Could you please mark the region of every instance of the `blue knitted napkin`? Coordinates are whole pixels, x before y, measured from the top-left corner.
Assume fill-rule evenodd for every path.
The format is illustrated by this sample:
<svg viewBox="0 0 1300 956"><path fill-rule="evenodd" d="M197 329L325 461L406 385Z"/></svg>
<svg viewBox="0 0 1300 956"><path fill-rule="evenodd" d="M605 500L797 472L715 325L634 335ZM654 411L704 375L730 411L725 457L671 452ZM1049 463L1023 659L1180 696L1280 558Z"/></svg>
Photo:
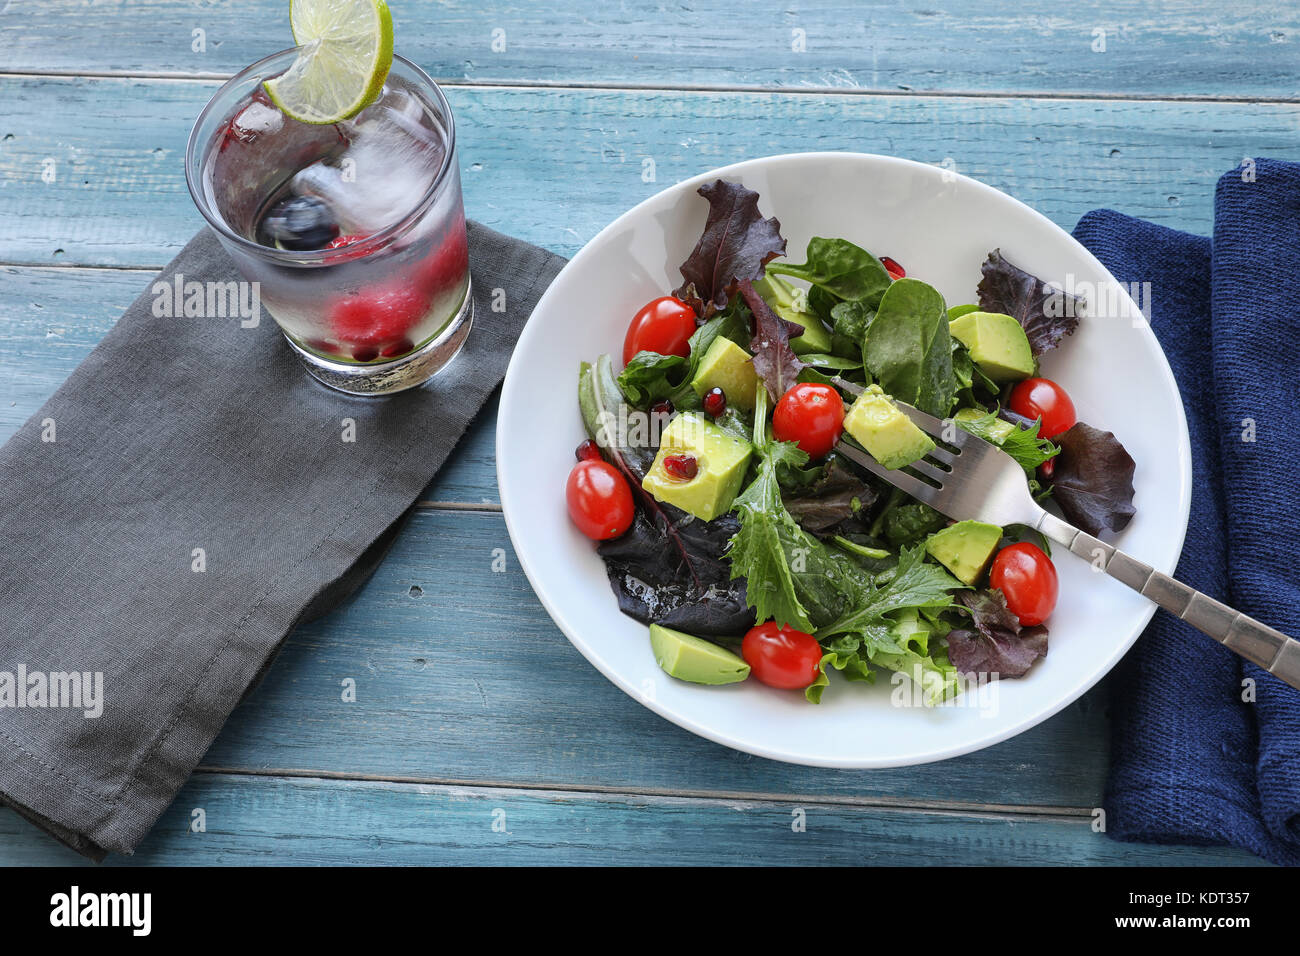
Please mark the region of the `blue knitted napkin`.
<svg viewBox="0 0 1300 956"><path fill-rule="evenodd" d="M1121 283L1151 282L1151 323L1179 382L1190 431L1194 474L1190 523L1177 577L1292 636L1300 635L1300 497L1296 493L1300 444L1300 165L1259 158L1223 175L1216 189L1214 239L1193 236L1102 209L1085 215L1074 232ZM1160 613L1114 673L1112 688L1112 758L1106 796L1107 832L1121 841L1240 846L1276 863L1300 866L1300 693L1168 614Z"/></svg>

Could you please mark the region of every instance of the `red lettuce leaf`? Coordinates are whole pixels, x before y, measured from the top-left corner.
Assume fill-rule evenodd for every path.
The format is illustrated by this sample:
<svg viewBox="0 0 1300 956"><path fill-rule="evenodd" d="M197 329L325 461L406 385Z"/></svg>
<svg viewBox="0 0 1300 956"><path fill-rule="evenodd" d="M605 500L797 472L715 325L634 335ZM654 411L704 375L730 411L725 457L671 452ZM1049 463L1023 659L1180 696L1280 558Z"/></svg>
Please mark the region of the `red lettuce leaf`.
<svg viewBox="0 0 1300 956"><path fill-rule="evenodd" d="M1136 463L1112 433L1079 422L1054 439L1062 449L1056 458L1052 478L1053 494L1067 520L1088 534L1098 536L1104 532L1119 532L1128 525L1135 513L1133 477Z"/></svg>
<svg viewBox="0 0 1300 956"><path fill-rule="evenodd" d="M849 520L865 516L877 498L877 493L860 479L857 474L841 465L838 460L832 459L816 480L795 496L782 497L785 507L804 530L823 537Z"/></svg>
<svg viewBox="0 0 1300 956"><path fill-rule="evenodd" d="M1083 312L1084 302L1080 297L1069 294L1018 268L1006 260L998 250L993 250L981 268L982 278L977 288L980 310L1007 314L1017 318L1025 331L1035 358L1056 347L1064 336L1073 333Z"/></svg>
<svg viewBox="0 0 1300 956"><path fill-rule="evenodd" d="M1022 628L1016 615L1008 609L1004 595L997 588L979 591L962 591L957 593L956 598L970 612L974 629L954 629L947 636L949 659L960 673L1005 678L1022 677L1033 664L1047 654L1048 636L1045 626Z"/></svg>
<svg viewBox="0 0 1300 956"><path fill-rule="evenodd" d="M750 345L755 370L764 383L773 402L779 401L786 391L795 384L801 371L808 366L794 351L790 344L789 323L779 317L753 288L749 278L739 282L739 291L754 316L754 333Z"/></svg>
<svg viewBox="0 0 1300 956"><path fill-rule="evenodd" d="M697 190L711 205L703 234L689 257L679 268L685 282L673 294L692 306L700 317L705 318L725 307L739 280L756 280L762 277L765 263L785 252L786 243L780 234L780 222L775 218L763 219L758 209L759 194L736 183L718 180Z"/></svg>
<svg viewBox="0 0 1300 956"><path fill-rule="evenodd" d="M644 624L657 623L695 635L711 637L739 636L755 624L754 613L747 603L745 578L730 577L730 566L723 556L728 541L740 528L738 519L729 513L706 523L668 505L662 505L659 513L651 515L639 509L630 531L616 539L601 543L597 549L605 564L608 577L621 611ZM674 536L681 547L672 547L669 536Z"/></svg>

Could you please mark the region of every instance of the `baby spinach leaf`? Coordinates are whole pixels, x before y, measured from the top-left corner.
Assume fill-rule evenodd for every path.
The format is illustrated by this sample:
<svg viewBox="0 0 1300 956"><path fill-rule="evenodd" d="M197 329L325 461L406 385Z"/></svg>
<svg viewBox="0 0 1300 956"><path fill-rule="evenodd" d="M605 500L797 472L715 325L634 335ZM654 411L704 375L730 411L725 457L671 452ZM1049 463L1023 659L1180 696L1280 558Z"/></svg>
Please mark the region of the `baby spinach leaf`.
<svg viewBox="0 0 1300 956"><path fill-rule="evenodd" d="M754 315L754 334L750 344L754 368L764 383L771 399L776 402L797 382L799 374L807 365L790 346L788 323L779 317L753 288L749 279L739 282L739 293Z"/></svg>
<svg viewBox="0 0 1300 956"><path fill-rule="evenodd" d="M1053 494L1068 521L1089 534L1097 536L1104 532L1117 532L1124 529L1135 515L1133 478L1136 463L1112 433L1079 422L1055 439L1062 449L1053 471L1052 484Z"/></svg>
<svg viewBox="0 0 1300 956"><path fill-rule="evenodd" d="M804 362L811 366L836 370L855 370L863 368L860 356L853 358L824 353L803 353L801 357Z"/></svg>
<svg viewBox="0 0 1300 956"><path fill-rule="evenodd" d="M674 355L664 355L654 352L642 351L620 372L617 381L620 388L626 398L631 404L642 408L677 391L681 383L681 372L689 365L686 358Z"/></svg>
<svg viewBox="0 0 1300 956"><path fill-rule="evenodd" d="M765 263L785 252L786 243L780 234L780 222L775 218L764 219L758 209L759 194L737 183L718 180L697 190L709 202L710 208L703 234L689 257L679 268L685 282L673 294L694 307L698 315L706 318L725 308L738 280L756 280L763 276Z"/></svg>
<svg viewBox="0 0 1300 956"><path fill-rule="evenodd" d="M876 316L876 310L863 302L841 302L834 305L831 310L832 341L834 350L839 354L861 358L868 328Z"/></svg>
<svg viewBox="0 0 1300 956"><path fill-rule="evenodd" d="M916 545L924 541L931 534L946 526L947 520L941 513L925 504L904 499L905 503L895 504L884 513L882 527L884 537L892 547L899 548Z"/></svg>
<svg viewBox="0 0 1300 956"><path fill-rule="evenodd" d="M1004 313L1015 317L1025 330L1033 353L1036 358L1059 345L1061 339L1075 330L1086 303L1079 297L1069 294L1018 268L1006 260L998 250L993 250L981 268L983 278L977 287L980 309L986 312Z"/></svg>
<svg viewBox="0 0 1300 956"><path fill-rule="evenodd" d="M716 338L724 336L743 347L749 340L749 311L742 298L735 296L727 307L697 328L689 340L689 355L685 358L644 351L637 354L618 376L618 383L628 402L643 409L661 399L669 399L679 409L700 407L699 398L690 385L705 353Z"/></svg>
<svg viewBox="0 0 1300 956"><path fill-rule="evenodd" d="M916 279L904 278L894 282L882 296L878 310L866 331L863 362L885 391L895 399L912 405L936 417L945 418L951 409L956 388L953 372L951 338L944 298L931 286Z"/></svg>
<svg viewBox="0 0 1300 956"><path fill-rule="evenodd" d="M846 240L815 237L809 241L806 251L806 262L802 264L778 263L769 266L768 271L804 280L841 300L864 302L873 308L892 280L880 261L865 250Z"/></svg>
<svg viewBox="0 0 1300 956"><path fill-rule="evenodd" d="M958 600L969 613L975 627L954 629L947 634L948 655L960 673L1013 678L1023 676L1033 664L1047 653L1048 637L1046 627L1022 628L1016 615L1008 609L1004 595L997 588L978 591L966 591L958 595Z"/></svg>

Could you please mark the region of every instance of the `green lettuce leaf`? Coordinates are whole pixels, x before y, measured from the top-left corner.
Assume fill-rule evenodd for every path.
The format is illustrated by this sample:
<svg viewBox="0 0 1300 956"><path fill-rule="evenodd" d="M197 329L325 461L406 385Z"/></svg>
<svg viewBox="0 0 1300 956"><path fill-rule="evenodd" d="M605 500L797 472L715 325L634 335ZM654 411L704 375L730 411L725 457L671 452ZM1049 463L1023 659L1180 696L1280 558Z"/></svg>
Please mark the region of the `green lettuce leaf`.
<svg viewBox="0 0 1300 956"><path fill-rule="evenodd" d="M998 433L1005 430L1006 423L994 413L987 413L977 418L959 420L954 418L954 424L969 433L999 446L1027 470L1033 472L1037 467L1058 454L1060 450L1051 440L1038 437L1040 421L1036 420L1028 427L1022 428L1018 427L999 440Z"/></svg>

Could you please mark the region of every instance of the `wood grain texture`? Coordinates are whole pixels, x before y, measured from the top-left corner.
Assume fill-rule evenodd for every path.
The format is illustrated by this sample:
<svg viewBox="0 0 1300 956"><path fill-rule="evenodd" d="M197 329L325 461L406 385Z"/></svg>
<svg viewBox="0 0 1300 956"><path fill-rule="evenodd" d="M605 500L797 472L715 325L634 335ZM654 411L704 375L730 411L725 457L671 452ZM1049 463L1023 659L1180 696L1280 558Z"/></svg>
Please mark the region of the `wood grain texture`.
<svg viewBox="0 0 1300 956"><path fill-rule="evenodd" d="M190 781L133 858L111 858L108 866L188 865L431 865L866 865L1197 865L1218 864L1259 865L1259 861L1242 851L1120 844L1092 831L1088 820L1042 816L960 815L778 801L708 800L477 787L455 787L274 777L233 777L199 773ZM88 865L9 811L0 811L0 865ZM203 810L206 832L189 832L195 809ZM798 810L803 814L804 832L793 828Z"/></svg>
<svg viewBox="0 0 1300 956"><path fill-rule="evenodd" d="M953 164L957 170L1009 192L1068 228L1088 209L1104 204L1175 227L1209 231L1214 181L1245 156L1292 155L1300 145L1300 105L898 97L751 93L739 94L527 89L457 88L448 92L457 113L467 211L487 224L569 256L616 216L674 181L741 159L789 151L860 150ZM161 266L201 225L183 182L183 151L190 124L216 85L207 81L0 77L0 95L8 106L0 124L0 263ZM46 158L55 161L56 181L41 181ZM645 159L654 160L655 182L642 181Z"/></svg>
<svg viewBox="0 0 1300 956"><path fill-rule="evenodd" d="M692 735L654 714L610 683L571 646L544 612L517 563L501 515L429 510L416 515L367 586L349 605L293 634L263 685L239 708L202 763L208 767L325 770L442 782L479 781L679 793L795 794L853 801L884 800L927 806L982 805L1064 807L1085 811L1098 804L1106 759L1105 690L1100 687L1043 725L976 755L913 768L867 772L802 768L742 754ZM357 681L357 702L343 703L341 681ZM604 587L592 594L592 601L614 600Z"/></svg>
<svg viewBox="0 0 1300 956"><path fill-rule="evenodd" d="M500 514L453 508L495 508L494 402L423 497L444 504L416 515L375 577L344 609L293 634L266 680L238 709L189 785L135 858L113 864L277 863L1257 863L1239 851L1121 845L1090 832L1088 813L1100 800L1106 762L1105 684L1036 729L975 755L921 767L863 773L799 768L733 752L678 729L625 696L582 659L547 618L517 565ZM398 49L453 86L468 212L483 223L570 255L616 215L670 183L728 162L783 151L850 148L941 162L1014 194L1069 229L1084 211L1102 204L1180 228L1208 232L1214 179L1244 156L1293 155L1300 144L1300 103L1221 102L1294 99L1294 45L1300 41L1300 10L1259 3L1031 0L1011 10L984 0L944 7L872 0L838 0L747 10L743 29L735 28L735 4L704 0L684 5L394 0ZM185 136L216 80L289 43L284 0L9 0L0 4L0 265L0 301L0 441L26 419L84 357L148 280L200 226L182 175ZM7 811L0 811L0 864L48 864L80 861ZM208 833L187 833L192 808L208 811ZM340 701L342 678L358 680L358 701ZM808 832L791 832L793 808L808 811ZM680 92L683 86L788 92ZM792 51L793 30L804 30L808 52ZM496 808L506 811L507 833L491 829ZM1091 52L1097 28L1106 31L1106 52ZM643 160L655 161L655 182L642 181ZM505 50L491 50L495 28L504 30ZM193 50L193 29L204 30L205 50Z"/></svg>
<svg viewBox="0 0 1300 956"><path fill-rule="evenodd" d="M1260 97L1295 97L1295 49L1300 40L1300 9L1288 4L1257 2L1215 4L1200 0L1079 0L1030 0L1011 6L990 0L922 4L892 0L827 0L789 5L746 4L740 20L733 0L700 0L690 3L511 0L504 2L393 0L396 49L444 81L479 83L626 84L667 87L696 85L890 91L946 91ZM115 72L227 76L263 56L292 45L285 0L10 0L0 8L0 66L9 71Z"/></svg>

